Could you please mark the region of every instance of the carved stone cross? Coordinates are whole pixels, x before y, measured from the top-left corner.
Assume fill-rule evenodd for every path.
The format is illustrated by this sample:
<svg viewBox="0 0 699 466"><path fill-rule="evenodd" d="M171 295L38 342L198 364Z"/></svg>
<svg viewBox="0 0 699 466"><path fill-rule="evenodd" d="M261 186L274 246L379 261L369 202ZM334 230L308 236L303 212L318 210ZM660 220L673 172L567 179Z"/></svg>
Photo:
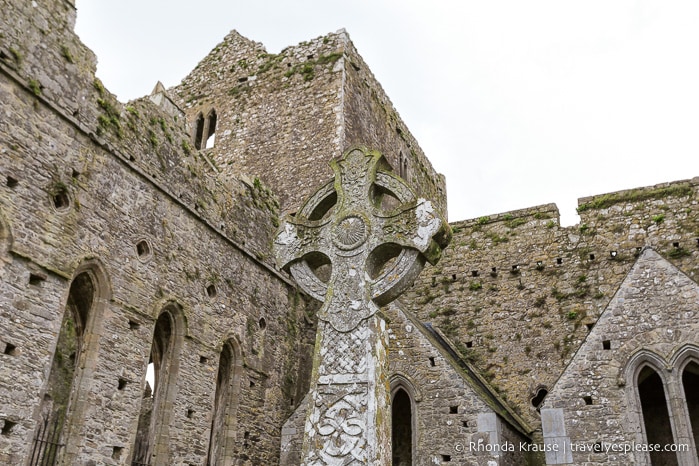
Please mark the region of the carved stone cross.
<svg viewBox="0 0 699 466"><path fill-rule="evenodd" d="M379 308L399 296L418 276L426 260L435 263L449 240L449 227L435 212L430 202L416 197L404 181L381 166L385 162L379 153L361 149L350 149L340 160L330 162L336 178L311 196L294 217L286 220L275 240L277 264L289 269L303 290L323 303L318 315L319 321L311 386L311 404L306 418L302 462L307 465L387 465L391 463L387 346L388 342L385 323L377 314Z"/></svg>

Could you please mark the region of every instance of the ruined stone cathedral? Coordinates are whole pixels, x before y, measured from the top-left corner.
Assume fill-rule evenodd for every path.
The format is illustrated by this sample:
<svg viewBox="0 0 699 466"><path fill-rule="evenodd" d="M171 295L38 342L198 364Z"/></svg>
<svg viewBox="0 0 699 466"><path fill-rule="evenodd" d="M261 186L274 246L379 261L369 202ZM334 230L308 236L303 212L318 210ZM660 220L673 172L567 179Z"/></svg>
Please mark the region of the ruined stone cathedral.
<svg viewBox="0 0 699 466"><path fill-rule="evenodd" d="M557 206L549 204L438 226L446 214L445 180L433 167L343 30L269 54L262 45L232 32L177 86L167 89L159 83L149 96L121 104L95 76L96 58L74 35L75 0L0 1L0 464L7 465L402 465L699 465L699 178L580 198L578 226L560 227ZM321 226L355 195L339 167L364 155L370 160L367 211L403 212L394 208L419 198L433 209L425 221L434 227L420 251L402 244L403 234L389 225L402 214L385 214L370 233L366 214L352 213L336 223L347 228L320 245L344 255L382 229L388 236L382 250L383 266L368 258L367 275L392 280L389 271L409 255L423 272L400 275L405 286L385 300L377 291L366 303L372 317L328 320L337 336L321 346L326 311L320 301L341 296L341 276L323 253L306 250L300 275L274 258L283 238L302 242L314 235L289 235L289 221ZM313 420L313 412L337 401L329 388L320 402L313 384L325 377L315 359L334 351L343 358L330 362L342 373L362 358L341 335L366 323L386 335L367 360L381 369L370 386L388 402L367 403L357 395L358 408L389 435L358 439L356 421L339 407L323 426ZM384 455L379 462L362 455L364 450Z"/></svg>

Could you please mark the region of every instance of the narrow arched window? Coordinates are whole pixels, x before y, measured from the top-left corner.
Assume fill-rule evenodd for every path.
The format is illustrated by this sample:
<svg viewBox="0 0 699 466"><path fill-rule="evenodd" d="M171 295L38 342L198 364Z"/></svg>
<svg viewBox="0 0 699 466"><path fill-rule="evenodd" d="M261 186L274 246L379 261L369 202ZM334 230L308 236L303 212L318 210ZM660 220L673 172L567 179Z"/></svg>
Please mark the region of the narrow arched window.
<svg viewBox="0 0 699 466"><path fill-rule="evenodd" d="M167 406L171 406L174 399L178 367L178 358L181 336L183 332L179 317L180 311L174 307L167 307L159 316L156 322L152 342L149 365L153 372L153 384L151 397L151 388L147 382L138 425L138 430L132 460L133 464L163 465L168 464L169 452L169 423L171 411Z"/></svg>
<svg viewBox="0 0 699 466"><path fill-rule="evenodd" d="M674 442L666 395L663 382L658 373L649 366L644 366L638 374L637 386L641 405L647 444L670 445ZM670 451L650 451L651 465L678 465L676 453Z"/></svg>
<svg viewBox="0 0 699 466"><path fill-rule="evenodd" d="M82 272L75 277L71 283L48 379L41 405L41 419L34 437L34 444L32 448L32 462L43 464L53 464L62 453L59 448L70 442L70 432L72 427L80 422L78 404L86 402L79 392L81 388L80 379L83 375L87 350L87 330L94 319L93 308L97 298L97 287L92 275L88 272Z"/></svg>
<svg viewBox="0 0 699 466"><path fill-rule="evenodd" d="M241 365L236 356L234 343L230 340L224 344L220 357L217 377L210 437L209 449L206 466L224 465L226 457L230 457L232 442L235 432L238 385L238 373L236 369Z"/></svg>
<svg viewBox="0 0 699 466"><path fill-rule="evenodd" d="M215 110L212 109L209 113L207 117L206 126L206 139L204 148L208 149L213 147L215 142L215 136L217 121L217 116Z"/></svg>
<svg viewBox="0 0 699 466"><path fill-rule="evenodd" d="M687 409L695 447L699 445L699 364L693 361L686 365L682 373L682 384L684 391Z"/></svg>
<svg viewBox="0 0 699 466"><path fill-rule="evenodd" d="M412 451L413 453L413 422L412 403L409 395L402 388L398 388L394 394L392 402L392 446L393 466L409 466L413 464Z"/></svg>
<svg viewBox="0 0 699 466"><path fill-rule="evenodd" d="M204 138L204 126L205 122L204 117L200 112L195 122L194 143L194 147L197 149L202 149L204 145L202 145Z"/></svg>
<svg viewBox="0 0 699 466"><path fill-rule="evenodd" d="M399 176L407 181L409 176L408 169L408 158L404 155L402 151L399 151L398 162L397 173Z"/></svg>

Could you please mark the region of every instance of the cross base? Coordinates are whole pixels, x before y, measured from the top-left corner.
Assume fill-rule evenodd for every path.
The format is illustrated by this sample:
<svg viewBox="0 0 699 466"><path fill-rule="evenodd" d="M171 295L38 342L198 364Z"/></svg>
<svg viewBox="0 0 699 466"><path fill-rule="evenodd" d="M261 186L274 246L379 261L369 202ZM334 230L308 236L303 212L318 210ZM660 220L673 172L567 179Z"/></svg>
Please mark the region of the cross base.
<svg viewBox="0 0 699 466"><path fill-rule="evenodd" d="M310 397L311 401L305 427L302 459L304 465L343 466L365 465L386 466L391 465L390 391L388 381L388 336L384 320L375 315L359 324L354 330L344 333L337 331L329 323L321 322L318 332L316 345L320 350L315 353Z"/></svg>

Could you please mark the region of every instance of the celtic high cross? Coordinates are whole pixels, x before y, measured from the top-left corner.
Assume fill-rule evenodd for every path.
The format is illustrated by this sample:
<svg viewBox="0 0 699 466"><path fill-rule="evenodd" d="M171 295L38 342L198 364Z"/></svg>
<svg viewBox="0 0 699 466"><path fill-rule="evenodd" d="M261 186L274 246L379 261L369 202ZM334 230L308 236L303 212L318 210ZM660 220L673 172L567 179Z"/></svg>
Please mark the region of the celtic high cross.
<svg viewBox="0 0 699 466"><path fill-rule="evenodd" d="M302 455L303 465L387 465L391 464L390 397L388 382L388 341L385 321L377 314L379 307L393 300L414 281L426 261L436 262L449 238L449 227L435 212L430 202L416 197L404 181L380 166L384 161L379 153L362 149L350 149L340 160L330 162L336 178L310 197L295 216L286 220L275 240L276 256L279 265L289 269L300 286L310 295L323 302L318 315L319 320L312 374L310 404L306 419Z"/></svg>

